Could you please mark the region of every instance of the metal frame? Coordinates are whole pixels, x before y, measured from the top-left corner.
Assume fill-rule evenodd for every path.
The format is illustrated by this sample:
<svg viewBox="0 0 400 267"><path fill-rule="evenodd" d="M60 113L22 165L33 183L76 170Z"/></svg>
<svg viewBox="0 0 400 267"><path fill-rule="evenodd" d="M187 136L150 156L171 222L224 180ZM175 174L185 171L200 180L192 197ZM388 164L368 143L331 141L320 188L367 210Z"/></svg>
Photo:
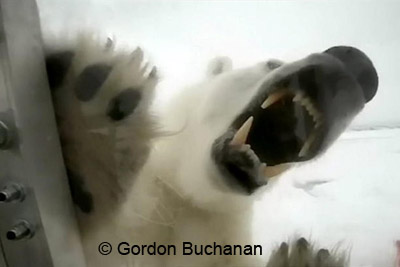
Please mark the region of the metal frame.
<svg viewBox="0 0 400 267"><path fill-rule="evenodd" d="M0 189L7 184L18 184L3 194L3 200L19 186L23 186L23 193L8 202L0 202L0 267L24 267L71 266L76 267L85 266L83 253L63 162L51 99L46 76L38 11L34 0L0 0L0 119L5 125L0 133L4 137L8 134L9 142L4 144L4 139L0 138Z"/></svg>

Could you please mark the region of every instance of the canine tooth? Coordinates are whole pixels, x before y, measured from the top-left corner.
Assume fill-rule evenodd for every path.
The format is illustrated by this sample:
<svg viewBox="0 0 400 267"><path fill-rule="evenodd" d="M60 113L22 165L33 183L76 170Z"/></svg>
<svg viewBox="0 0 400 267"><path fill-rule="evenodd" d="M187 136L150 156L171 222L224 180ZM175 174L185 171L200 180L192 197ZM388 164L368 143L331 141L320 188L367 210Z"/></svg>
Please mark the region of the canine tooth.
<svg viewBox="0 0 400 267"><path fill-rule="evenodd" d="M284 163L282 164L281 164L269 167L265 167L264 172L264 176L268 177L269 178L279 175L290 168L292 164Z"/></svg>
<svg viewBox="0 0 400 267"><path fill-rule="evenodd" d="M316 136L315 132L312 132L311 134L303 145L303 146L300 151L298 155L299 157L303 157L306 156L312 144L313 143Z"/></svg>
<svg viewBox="0 0 400 267"><path fill-rule="evenodd" d="M286 92L282 91L278 92L276 92L268 96L262 104L261 107L262 109L266 109L269 106L275 103L276 102L286 94Z"/></svg>
<svg viewBox="0 0 400 267"><path fill-rule="evenodd" d="M253 115L246 120L246 121L235 134L233 138L230 143L232 145L240 145L245 144L248 134L252 125L253 119Z"/></svg>
<svg viewBox="0 0 400 267"><path fill-rule="evenodd" d="M265 175L266 165L266 163L262 163L259 168L259 172L261 175Z"/></svg>

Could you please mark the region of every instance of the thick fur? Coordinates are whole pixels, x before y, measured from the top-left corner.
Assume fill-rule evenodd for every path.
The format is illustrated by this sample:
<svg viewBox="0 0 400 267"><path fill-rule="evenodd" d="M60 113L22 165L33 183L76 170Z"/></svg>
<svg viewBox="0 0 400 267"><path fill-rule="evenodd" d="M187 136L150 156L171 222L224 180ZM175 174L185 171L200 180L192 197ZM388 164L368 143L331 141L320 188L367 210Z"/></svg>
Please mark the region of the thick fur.
<svg viewBox="0 0 400 267"><path fill-rule="evenodd" d="M215 139L223 134L235 117L256 93L257 85L275 65L262 63L246 69L232 70L229 58L215 59L210 66L207 80L182 91L170 104L168 109L157 117L153 116L150 108L158 78L155 68L149 68L143 61L143 52L139 48L133 52L116 52L111 41L106 44L89 37L79 39L76 44L60 51L56 49L47 53L48 71L52 87L65 160L69 173L73 197L78 206L78 214L83 243L88 266L257 266L280 267L345 267L345 257L332 255L326 250L315 249L302 237L289 245L284 243L272 253L269 262L263 262L258 256L179 256L182 242L189 241L195 244L251 244L253 196L235 192L224 183L221 174L211 159L211 146ZM121 256L116 251L118 243L123 241L133 244L175 244L178 249L176 256ZM131 88L131 96L139 95L140 99L131 99L128 104L121 104L117 98L125 88ZM98 251L98 245L104 241L110 242L115 250L109 256L101 256ZM117 121L110 114L110 103L118 104ZM127 116L118 116L133 102L137 103ZM72 57L64 59L59 56L65 51L72 52ZM62 61L62 67L54 70L58 60ZM90 93L81 87L90 87Z"/></svg>

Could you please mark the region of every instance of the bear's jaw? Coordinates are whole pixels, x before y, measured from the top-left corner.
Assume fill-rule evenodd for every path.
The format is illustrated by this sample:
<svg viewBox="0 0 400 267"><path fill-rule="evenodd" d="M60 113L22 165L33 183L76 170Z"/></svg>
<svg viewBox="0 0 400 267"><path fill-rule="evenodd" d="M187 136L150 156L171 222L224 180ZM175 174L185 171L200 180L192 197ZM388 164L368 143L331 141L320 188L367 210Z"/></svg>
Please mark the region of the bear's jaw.
<svg viewBox="0 0 400 267"><path fill-rule="evenodd" d="M316 152L310 150L314 142L321 137L320 129L323 124L323 113L316 108L313 100L300 90L289 90L285 88L274 90L268 94L258 107L252 107L248 117L242 117L233 123L229 131L215 141L213 148L213 155L215 162L219 165L225 179L232 188L242 192L244 188L247 193L251 194L259 187L266 184L269 178L277 176L289 169L295 162L302 161L306 157L314 157Z"/></svg>
<svg viewBox="0 0 400 267"><path fill-rule="evenodd" d="M289 64L285 64L269 73L266 77L257 87L257 92L248 103L245 108L241 110L225 132L215 140L212 146L212 157L223 177L231 188L251 194L259 187L267 183L269 178L280 174L289 168L294 163L311 160L322 154L345 129L351 121L364 106L366 99L363 94L363 89L351 71L339 60L328 53L313 54L302 60Z"/></svg>

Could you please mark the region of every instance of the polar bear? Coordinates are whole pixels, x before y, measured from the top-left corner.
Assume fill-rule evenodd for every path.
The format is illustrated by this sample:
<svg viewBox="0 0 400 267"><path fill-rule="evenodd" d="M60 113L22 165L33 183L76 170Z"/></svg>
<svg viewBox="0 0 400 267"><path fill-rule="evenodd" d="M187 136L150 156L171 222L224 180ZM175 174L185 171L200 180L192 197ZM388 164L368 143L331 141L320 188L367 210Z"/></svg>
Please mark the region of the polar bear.
<svg viewBox="0 0 400 267"><path fill-rule="evenodd" d="M296 164L311 160L325 152L351 121L374 96L378 86L378 75L370 59L362 52L354 47L338 46L294 62L287 63L277 60L265 60L250 67L233 70L229 58L217 58L210 63L207 79L184 90L173 99L163 113L153 113L151 106L159 77L157 69L144 62L143 50L138 48L132 52L116 50L111 39L105 44L92 37L80 37L75 44L64 48L46 49L46 65L50 87L52 91L65 162L67 167L72 197L76 205L87 266L211 266L334 267L348 266L347 255L315 247L304 238L282 243L275 251L268 252L251 242L251 226L254 200L271 182ZM261 260L260 253L271 254L268 263ZM102 247L103 242L108 242L112 248Z"/></svg>

